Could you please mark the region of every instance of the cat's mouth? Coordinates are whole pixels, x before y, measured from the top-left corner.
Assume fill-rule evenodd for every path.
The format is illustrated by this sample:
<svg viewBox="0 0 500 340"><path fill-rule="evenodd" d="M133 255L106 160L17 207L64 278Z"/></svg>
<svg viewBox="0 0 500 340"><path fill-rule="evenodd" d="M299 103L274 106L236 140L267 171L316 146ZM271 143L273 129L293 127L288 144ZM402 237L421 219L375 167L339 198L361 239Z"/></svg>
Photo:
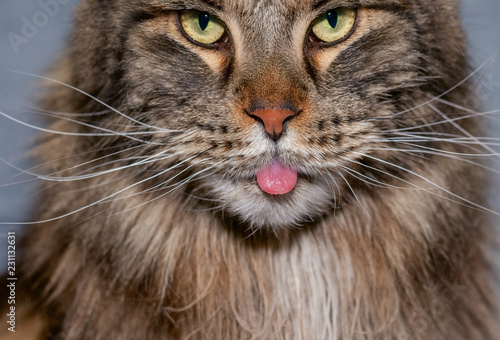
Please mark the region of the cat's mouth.
<svg viewBox="0 0 500 340"><path fill-rule="evenodd" d="M224 212L237 217L248 224L253 228L277 228L302 225L311 222L314 217L323 214L332 204L332 198L336 197L332 190L332 184L326 181L329 177L317 175L311 166L307 167L307 163L289 155L277 154L263 154L253 160L248 168L235 166L228 170L224 169L215 176L206 176L203 180L210 196L218 201L223 202Z"/></svg>
<svg viewBox="0 0 500 340"><path fill-rule="evenodd" d="M284 167L277 159L274 159L272 163L265 168L261 170L257 174L257 183L261 190L269 194L274 195L281 195L285 194L289 192L296 186L298 178L298 174L296 169Z"/></svg>

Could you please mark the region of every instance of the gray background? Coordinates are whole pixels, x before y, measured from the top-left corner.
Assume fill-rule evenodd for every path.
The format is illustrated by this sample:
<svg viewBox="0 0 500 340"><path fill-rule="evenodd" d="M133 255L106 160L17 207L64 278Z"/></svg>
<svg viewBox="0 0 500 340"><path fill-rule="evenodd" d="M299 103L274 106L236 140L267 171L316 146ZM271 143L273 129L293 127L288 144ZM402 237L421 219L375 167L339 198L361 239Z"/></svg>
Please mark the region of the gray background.
<svg viewBox="0 0 500 340"><path fill-rule="evenodd" d="M45 70L63 47L72 22L72 11L79 0L62 1L57 7L51 5L52 17L38 14L43 10L37 0L3 0L0 4L0 111L32 124L40 124L40 117L30 112L36 106L32 101L36 92L33 84L34 78L10 72L9 70L15 70L39 75L43 75ZM29 220L30 208L30 199L34 191L34 181L7 186L1 186L13 182L29 180L30 176L16 176L20 172L0 161L0 222L20 222ZM32 144L36 131L0 116L0 157L14 164L19 168L26 169L33 165L26 158L26 152ZM18 52L13 48L8 35L13 33L22 37L26 19L32 23L34 16L38 24L42 24L38 31L28 32L29 39L18 46ZM13 225L5 227L0 226L0 239L5 230L15 230ZM46 0L42 0L43 3L50 3Z"/></svg>
<svg viewBox="0 0 500 340"><path fill-rule="evenodd" d="M32 85L34 78L10 72L10 69L42 75L50 63L59 53L69 32L72 19L72 10L79 0L57 0L62 3L56 8L51 6L52 16L39 15L42 8L38 0L1 0L0 5L0 111L30 123L40 123L40 117L30 111L37 105L29 100L35 92ZM471 65L480 65L489 58L498 54L500 50L500 0L464 0L462 9L463 25L469 37ZM5 186L5 184L30 179L27 175L16 176L20 172L0 162L0 222L20 222L29 220L31 201L34 190L34 181ZM24 156L36 131L0 116L0 157L7 160L20 168L27 169L32 165ZM481 99L485 110L500 109L500 56L480 71L480 77L476 78L478 95ZM29 32L29 39L18 46L18 52L13 48L8 35L12 33L22 36L22 31L26 19L30 21L37 20L41 27L35 32ZM0 269L5 267L5 239L6 231L18 228L13 224L0 226ZM489 122L493 135L500 136L497 119L494 115ZM496 188L492 192L496 212L500 210L500 206L496 197ZM52 0L41 0L46 3Z"/></svg>

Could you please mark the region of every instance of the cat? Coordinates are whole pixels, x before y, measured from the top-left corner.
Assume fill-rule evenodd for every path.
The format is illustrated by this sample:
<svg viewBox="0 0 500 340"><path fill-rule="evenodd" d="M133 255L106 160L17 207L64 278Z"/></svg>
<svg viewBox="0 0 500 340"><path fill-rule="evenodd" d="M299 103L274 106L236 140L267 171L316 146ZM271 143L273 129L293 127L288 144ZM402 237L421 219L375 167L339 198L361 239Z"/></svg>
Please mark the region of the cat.
<svg viewBox="0 0 500 340"><path fill-rule="evenodd" d="M33 152L42 165L37 171L43 180L33 224L23 239L18 281L17 332L2 335L9 339L481 339L498 339L492 260L488 256L494 231L484 192L488 184L487 163L479 160L486 147L476 137L482 134L480 115L475 114L463 34L458 17L456 0L128 0L82 0L75 14L75 27L63 57L55 63L50 78L45 78L46 93L40 104L50 123Z"/></svg>

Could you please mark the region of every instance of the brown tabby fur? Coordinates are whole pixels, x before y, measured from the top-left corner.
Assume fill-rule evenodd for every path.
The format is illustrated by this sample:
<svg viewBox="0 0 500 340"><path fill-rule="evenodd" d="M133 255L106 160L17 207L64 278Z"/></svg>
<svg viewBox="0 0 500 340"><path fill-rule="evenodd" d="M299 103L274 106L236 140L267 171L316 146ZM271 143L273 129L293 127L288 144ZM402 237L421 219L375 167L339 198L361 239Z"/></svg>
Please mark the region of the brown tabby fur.
<svg viewBox="0 0 500 340"><path fill-rule="evenodd" d="M498 339L486 244L492 233L487 215L458 197L484 206L485 176L478 166L444 154L475 152L464 144L435 140L415 142L419 147L381 139L398 136L394 130L416 127L406 133L461 134L451 123L431 124L464 115L442 100L466 107L472 98L467 82L439 98L434 98L461 82L468 74L456 0L217 0L83 0L76 13L76 24L66 55L55 65L53 77L107 103L123 115L66 86L52 83L43 104L63 118L53 119L50 129L81 135L44 134L35 154L44 162L43 172L59 178L113 169L117 171L79 180L44 181L35 220L46 222L32 226L24 240L18 296L23 298L17 328L27 327L39 334L33 339ZM358 7L358 24L352 36L334 47L322 48L307 39L308 26L319 14L336 7ZM181 34L176 23L176 11L193 8L211 12L227 24L229 35L215 50L193 44ZM299 183L291 193L276 198L263 193L256 185L255 174L274 158L300 171ZM282 138L276 144L267 137L261 124L247 114L264 107L293 109L300 114L286 124ZM457 120L460 127L475 135L481 132L476 118ZM95 113L68 120L66 113ZM429 153L427 148L442 150L440 154Z"/></svg>

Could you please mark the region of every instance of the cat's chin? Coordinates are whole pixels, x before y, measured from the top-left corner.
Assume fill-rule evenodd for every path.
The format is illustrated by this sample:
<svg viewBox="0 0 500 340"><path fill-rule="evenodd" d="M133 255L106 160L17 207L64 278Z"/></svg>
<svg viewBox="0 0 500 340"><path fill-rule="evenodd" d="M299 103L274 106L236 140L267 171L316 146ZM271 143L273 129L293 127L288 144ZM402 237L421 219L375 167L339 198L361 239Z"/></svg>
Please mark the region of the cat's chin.
<svg viewBox="0 0 500 340"><path fill-rule="evenodd" d="M270 195L261 190L255 180L246 179L239 181L234 181L225 179L212 183L212 194L223 203L224 213L231 213L247 223L253 228L267 228L274 229L279 228L296 227L310 223L323 214L335 204L335 195L328 183L300 178L292 191L282 195Z"/></svg>

